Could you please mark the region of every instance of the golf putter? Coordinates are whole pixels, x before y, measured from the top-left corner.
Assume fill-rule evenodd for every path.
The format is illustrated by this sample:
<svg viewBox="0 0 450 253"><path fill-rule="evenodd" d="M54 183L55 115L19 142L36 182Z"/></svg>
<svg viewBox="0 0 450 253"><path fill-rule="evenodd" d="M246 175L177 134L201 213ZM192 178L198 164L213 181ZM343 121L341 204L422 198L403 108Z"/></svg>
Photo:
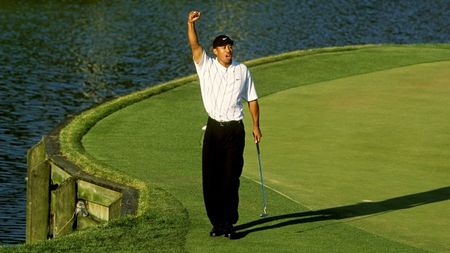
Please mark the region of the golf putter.
<svg viewBox="0 0 450 253"><path fill-rule="evenodd" d="M266 197L264 183L262 167L261 156L260 152L259 145L257 142L256 145L258 158L259 170L260 174L261 188L262 197L263 207L263 211L260 215L261 218L267 217L270 214L268 214L266 209L267 209Z"/></svg>

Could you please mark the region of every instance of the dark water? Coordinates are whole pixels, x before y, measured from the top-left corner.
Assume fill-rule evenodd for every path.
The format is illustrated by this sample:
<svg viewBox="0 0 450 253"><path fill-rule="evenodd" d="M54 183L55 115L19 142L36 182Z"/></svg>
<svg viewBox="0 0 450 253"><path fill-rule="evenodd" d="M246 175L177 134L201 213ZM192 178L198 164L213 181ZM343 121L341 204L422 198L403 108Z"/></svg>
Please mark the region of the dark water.
<svg viewBox="0 0 450 253"><path fill-rule="evenodd" d="M236 42L235 46L236 58L241 61L298 49L355 44L378 43L429 43L450 42L450 0L396 1L369 0L355 1L332 0L300 1L191 1L187 3L175 1L0 1L0 244L22 243L25 239L26 151L68 115L82 110L107 98L135 91L151 85L193 73L194 69L186 39L186 22L187 12L196 7L204 14L197 26L201 43L208 47L213 37L221 33L229 34Z"/></svg>

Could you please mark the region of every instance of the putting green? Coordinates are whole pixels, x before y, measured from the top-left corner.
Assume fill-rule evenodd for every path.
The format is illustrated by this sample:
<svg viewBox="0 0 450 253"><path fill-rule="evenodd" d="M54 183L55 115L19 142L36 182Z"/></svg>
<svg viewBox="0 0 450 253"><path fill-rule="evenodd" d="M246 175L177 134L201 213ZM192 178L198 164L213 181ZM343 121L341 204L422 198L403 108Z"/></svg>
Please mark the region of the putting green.
<svg viewBox="0 0 450 253"><path fill-rule="evenodd" d="M240 221L238 228L240 240L234 241L208 237L209 223L205 214L201 193L200 130L206 119L196 81L126 107L99 121L83 138L83 146L89 154L107 166L165 189L181 202L189 216L189 230L186 235L177 237L188 251L195 252L356 252L421 252L432 250L443 252L449 251L449 190L448 159L450 151L448 140L450 133L445 123L450 107L449 62L450 50L443 48L382 46L305 55L251 68L261 97L263 140L261 148L267 185L274 191L267 191L270 217L262 220L258 218L261 208L256 153L248 130L248 140L245 156L246 162L241 187Z"/></svg>
<svg viewBox="0 0 450 253"><path fill-rule="evenodd" d="M350 77L287 90L261 99L263 107L264 149L267 184L313 210L343 206L343 218L349 217L347 223L379 235L423 248L445 251L449 251L450 231L450 188L449 159L450 155L448 117L450 113L450 61L417 65ZM248 158L246 175L251 178L258 178L257 162ZM253 153L247 152L247 158L251 157Z"/></svg>

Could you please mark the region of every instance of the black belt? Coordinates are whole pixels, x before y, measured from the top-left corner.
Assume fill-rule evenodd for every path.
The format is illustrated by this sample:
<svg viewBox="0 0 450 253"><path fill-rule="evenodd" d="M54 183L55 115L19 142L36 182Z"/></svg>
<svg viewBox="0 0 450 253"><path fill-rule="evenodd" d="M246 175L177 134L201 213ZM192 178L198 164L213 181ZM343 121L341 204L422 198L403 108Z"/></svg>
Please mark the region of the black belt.
<svg viewBox="0 0 450 253"><path fill-rule="evenodd" d="M229 127L238 125L242 124L242 120L234 121L217 121L210 117L208 118L208 122L213 124L214 125L222 127Z"/></svg>

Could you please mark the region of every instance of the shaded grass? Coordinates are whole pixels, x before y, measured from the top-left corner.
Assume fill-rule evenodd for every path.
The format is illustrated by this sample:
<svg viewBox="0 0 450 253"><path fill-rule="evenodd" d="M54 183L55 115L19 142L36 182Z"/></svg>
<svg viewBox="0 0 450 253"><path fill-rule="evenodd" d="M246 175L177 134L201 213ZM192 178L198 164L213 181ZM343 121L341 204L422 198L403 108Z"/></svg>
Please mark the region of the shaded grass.
<svg viewBox="0 0 450 253"><path fill-rule="evenodd" d="M282 229L268 229L246 228L259 233L247 233L240 244L222 240L211 240L205 236L209 227L203 209L199 179L199 130L205 119L196 82L190 77L179 82L156 88L161 90L157 92L150 89L115 100L83 113L67 128L61 137L65 155L87 170L111 180L133 185L146 192L140 200L140 216L136 218L127 218L108 224L112 231L109 237L101 237L104 231L99 229L75 234L68 237L33 246L13 247L7 250L41 249L38 251L73 248L77 245L90 245L98 251L112 251L117 241L113 234L120 234L124 246L128 245L138 251L151 248L157 251L180 250L203 251L213 249L248 251L257 247L261 252L279 250L296 252L303 247L314 253L332 249L344 252L353 251L378 252L382 251L411 252L421 251L330 220L319 222L291 222L300 226L289 226ZM449 50L442 50L449 45L438 45L424 47L372 46L302 51L250 63L260 96L271 94L294 87L337 78L419 63L450 59ZM254 198L259 186L244 178L242 184L241 221L254 221L260 209L259 199ZM271 207L274 214L297 213L307 209L270 191ZM160 220L149 214L161 207L161 201L177 208L168 212L166 221ZM150 238L136 240L136 233L153 234L157 228L161 231L155 237L164 238L154 244ZM151 190L154 186L163 188L175 196L152 196ZM165 228L166 223L181 225ZM191 226L186 241L187 223ZM102 241L88 243L93 238L98 238ZM289 244L278 240L283 237ZM172 89L159 95L160 91ZM118 251L128 251L119 247ZM264 226L275 226L269 223ZM310 224L309 228L302 223ZM83 145L79 141L84 138ZM69 239L76 237L77 241Z"/></svg>

